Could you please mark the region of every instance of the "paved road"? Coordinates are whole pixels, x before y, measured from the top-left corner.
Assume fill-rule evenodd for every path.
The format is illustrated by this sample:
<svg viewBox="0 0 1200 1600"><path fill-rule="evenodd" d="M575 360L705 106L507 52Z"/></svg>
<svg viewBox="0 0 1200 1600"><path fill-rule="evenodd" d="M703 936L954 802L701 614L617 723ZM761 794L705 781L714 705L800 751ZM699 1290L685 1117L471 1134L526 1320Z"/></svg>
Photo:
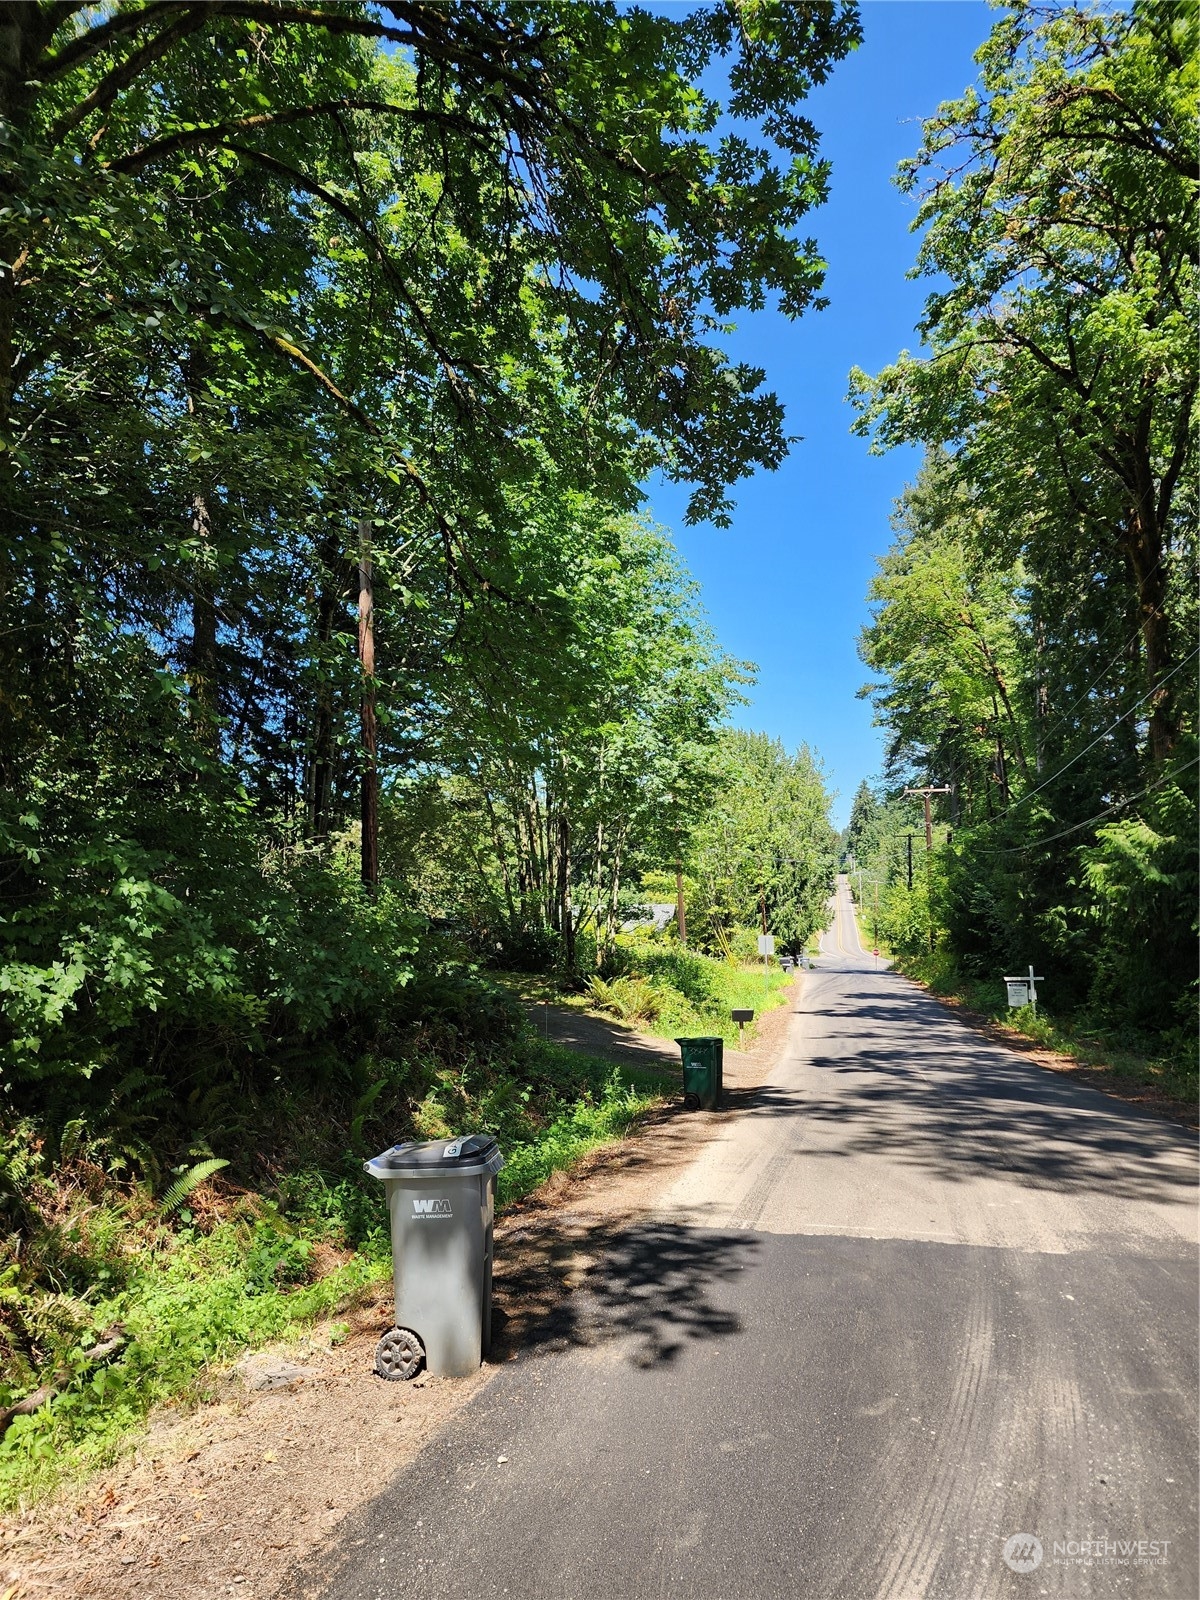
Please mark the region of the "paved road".
<svg viewBox="0 0 1200 1600"><path fill-rule="evenodd" d="M763 1090L662 1197L658 1214L620 1238L536 1353L508 1366L358 1521L320 1577L329 1600L508 1596L515 1600L752 1600L984 1600L1004 1596L1196 1596L1197 1322L1195 1160L1189 1136L983 1040L860 950L843 883L822 958L807 980L786 1050ZM1012 1555L1016 1571L1002 1557L1010 1535L1029 1535Z"/></svg>

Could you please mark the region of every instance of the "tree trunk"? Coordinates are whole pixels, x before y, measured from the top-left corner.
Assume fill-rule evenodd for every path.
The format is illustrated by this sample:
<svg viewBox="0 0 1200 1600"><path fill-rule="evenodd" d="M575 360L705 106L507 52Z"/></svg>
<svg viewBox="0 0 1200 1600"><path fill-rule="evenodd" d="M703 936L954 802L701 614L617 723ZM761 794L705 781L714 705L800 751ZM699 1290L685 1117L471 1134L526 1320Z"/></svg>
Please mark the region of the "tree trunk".
<svg viewBox="0 0 1200 1600"><path fill-rule="evenodd" d="M489 823L493 844L501 872L507 917L510 929L514 929L516 925L516 917L509 862L501 828L491 796L486 785L481 785L484 803L489 817Z"/></svg>
<svg viewBox="0 0 1200 1600"><path fill-rule="evenodd" d="M1046 631L1044 622L1039 618L1034 625L1036 667L1035 732L1035 771L1040 777L1045 765L1045 745L1044 732L1049 714L1049 692L1043 665L1046 643Z"/></svg>
<svg viewBox="0 0 1200 1600"><path fill-rule="evenodd" d="M623 826L618 832L613 855L611 890L606 918L604 947L606 955L615 943L619 910L619 898L624 838L626 830Z"/></svg>
<svg viewBox="0 0 1200 1600"><path fill-rule="evenodd" d="M1011 730L1013 753L1026 783L1030 781L1019 723L1013 708L1005 679L980 626L976 622L973 614L969 612L959 613L975 639L993 686L993 713L998 717L996 698L998 694Z"/></svg>
<svg viewBox="0 0 1200 1600"><path fill-rule="evenodd" d="M9 147L18 150L29 133L30 113L37 91L42 88L35 66L51 39L57 22L61 20L56 8L41 5L32 0L0 5L0 124L7 126ZM12 417L14 351L22 346L23 330L18 327L18 299L21 275L38 274L43 268L30 264L30 234L37 224L25 209L19 189L8 177L0 176L0 193L6 218L0 228L0 439L8 440Z"/></svg>
<svg viewBox="0 0 1200 1600"><path fill-rule="evenodd" d="M335 752L333 687L329 669L328 654L338 610L348 597L344 584L344 561L335 535L331 534L323 542L319 553L320 575L316 609L317 679L312 735L311 828L313 840L327 840L332 825ZM340 570L343 574L340 584L336 575Z"/></svg>
<svg viewBox="0 0 1200 1600"><path fill-rule="evenodd" d="M1166 682L1173 663L1166 603L1167 589L1163 542L1153 509L1153 482L1148 464L1140 477L1146 479L1140 499L1129 520L1124 551L1134 583L1137 600L1139 623L1144 647L1147 685L1150 692L1148 744L1151 763L1158 768L1166 762L1177 744L1179 731L1172 686Z"/></svg>
<svg viewBox="0 0 1200 1600"><path fill-rule="evenodd" d="M186 669L190 697L195 709L194 724L197 735L206 748L213 749L217 743L217 607L212 583L205 573L197 573L193 581L191 601L191 635L187 653ZM192 528L201 546L211 549L214 541L209 497L197 491L192 498Z"/></svg>
<svg viewBox="0 0 1200 1600"><path fill-rule="evenodd" d="M999 711L994 695L992 701L995 744L995 769L1002 807L1007 808L1010 802L1010 790L1005 752L1000 724Z"/></svg>
<svg viewBox="0 0 1200 1600"><path fill-rule="evenodd" d="M193 567L191 602L191 634L185 662L195 733L206 749L214 752L219 742L218 729L217 609L214 576L216 542L213 515L213 485L197 485L191 496L191 526L200 550L208 556L208 565ZM198 416L207 393L208 363L206 351L192 345L184 359L183 372L189 417Z"/></svg>
<svg viewBox="0 0 1200 1600"><path fill-rule="evenodd" d="M358 649L362 678L360 709L362 742L361 747L362 774L361 785L361 880L372 893L379 882L378 842L378 787L374 620L373 611L373 567L370 542L370 524L363 518L359 525L360 544L358 618Z"/></svg>
<svg viewBox="0 0 1200 1600"><path fill-rule="evenodd" d="M576 965L575 950L575 927L570 888L570 826L566 804L562 803L558 811L558 833L557 896L559 920L563 943L564 960L568 973L574 973Z"/></svg>

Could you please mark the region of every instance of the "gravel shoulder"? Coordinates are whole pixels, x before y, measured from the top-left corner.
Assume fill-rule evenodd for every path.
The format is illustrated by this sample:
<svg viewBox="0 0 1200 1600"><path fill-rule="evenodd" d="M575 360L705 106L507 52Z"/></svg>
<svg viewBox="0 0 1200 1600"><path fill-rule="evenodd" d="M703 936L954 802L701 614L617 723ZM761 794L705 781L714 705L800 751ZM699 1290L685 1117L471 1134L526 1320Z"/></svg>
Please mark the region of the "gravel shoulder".
<svg viewBox="0 0 1200 1600"><path fill-rule="evenodd" d="M296 1600L291 1573L337 1535L343 1521L407 1466L463 1405L524 1349L554 1341L570 1317L570 1298L611 1237L652 1207L656 1198L726 1122L753 1099L782 1048L804 979L787 991L785 1004L761 1018L750 1049L725 1052L726 1103L720 1111L683 1114L677 1102L654 1113L621 1143L602 1148L507 1211L497 1224L493 1351L479 1373L463 1381L422 1376L410 1383L383 1383L372 1372L374 1344L393 1322L389 1284L365 1290L338 1324L319 1324L301 1340L258 1352L212 1382L213 1398L200 1405L157 1412L134 1453L84 1484L0 1526L0 1600L197 1600L232 1595L268 1600ZM679 1066L676 1045L577 1010L537 1006L547 1036L586 1053L643 1067ZM349 1323L349 1335L335 1345L330 1339Z"/></svg>

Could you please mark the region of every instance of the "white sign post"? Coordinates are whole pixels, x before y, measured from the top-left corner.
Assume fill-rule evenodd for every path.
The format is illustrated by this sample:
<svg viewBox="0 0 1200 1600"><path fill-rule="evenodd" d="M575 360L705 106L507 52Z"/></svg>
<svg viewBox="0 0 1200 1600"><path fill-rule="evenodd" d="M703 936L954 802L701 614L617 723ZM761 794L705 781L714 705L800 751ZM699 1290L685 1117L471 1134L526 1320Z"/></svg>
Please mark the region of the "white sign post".
<svg viewBox="0 0 1200 1600"><path fill-rule="evenodd" d="M1036 975L1031 963L1027 976L1005 976L1003 980L1006 984L1008 1005L1010 1009L1018 1009L1028 1004L1037 1012L1037 998L1036 983L1044 981L1044 975Z"/></svg>
<svg viewBox="0 0 1200 1600"><path fill-rule="evenodd" d="M758 935L757 945L758 953L763 956L773 956L775 952L775 940L772 934L767 933Z"/></svg>

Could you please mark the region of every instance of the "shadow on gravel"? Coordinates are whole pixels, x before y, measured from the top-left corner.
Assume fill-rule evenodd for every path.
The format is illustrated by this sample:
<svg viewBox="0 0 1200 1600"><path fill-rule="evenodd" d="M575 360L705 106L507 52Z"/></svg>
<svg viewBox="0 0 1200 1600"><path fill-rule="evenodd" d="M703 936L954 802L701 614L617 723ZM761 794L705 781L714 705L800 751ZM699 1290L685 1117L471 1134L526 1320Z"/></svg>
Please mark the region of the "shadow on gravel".
<svg viewBox="0 0 1200 1600"><path fill-rule="evenodd" d="M723 1234L652 1222L615 1231L581 1222L564 1227L544 1226L512 1230L505 1241L505 1257L497 1261L494 1294L492 1362L503 1362L527 1353L560 1352L573 1347L592 1347L620 1339L630 1339L629 1360L643 1369L673 1361L689 1341L729 1337L742 1331L741 1319L718 1303L717 1289L756 1262L760 1246L756 1238L742 1231Z"/></svg>

